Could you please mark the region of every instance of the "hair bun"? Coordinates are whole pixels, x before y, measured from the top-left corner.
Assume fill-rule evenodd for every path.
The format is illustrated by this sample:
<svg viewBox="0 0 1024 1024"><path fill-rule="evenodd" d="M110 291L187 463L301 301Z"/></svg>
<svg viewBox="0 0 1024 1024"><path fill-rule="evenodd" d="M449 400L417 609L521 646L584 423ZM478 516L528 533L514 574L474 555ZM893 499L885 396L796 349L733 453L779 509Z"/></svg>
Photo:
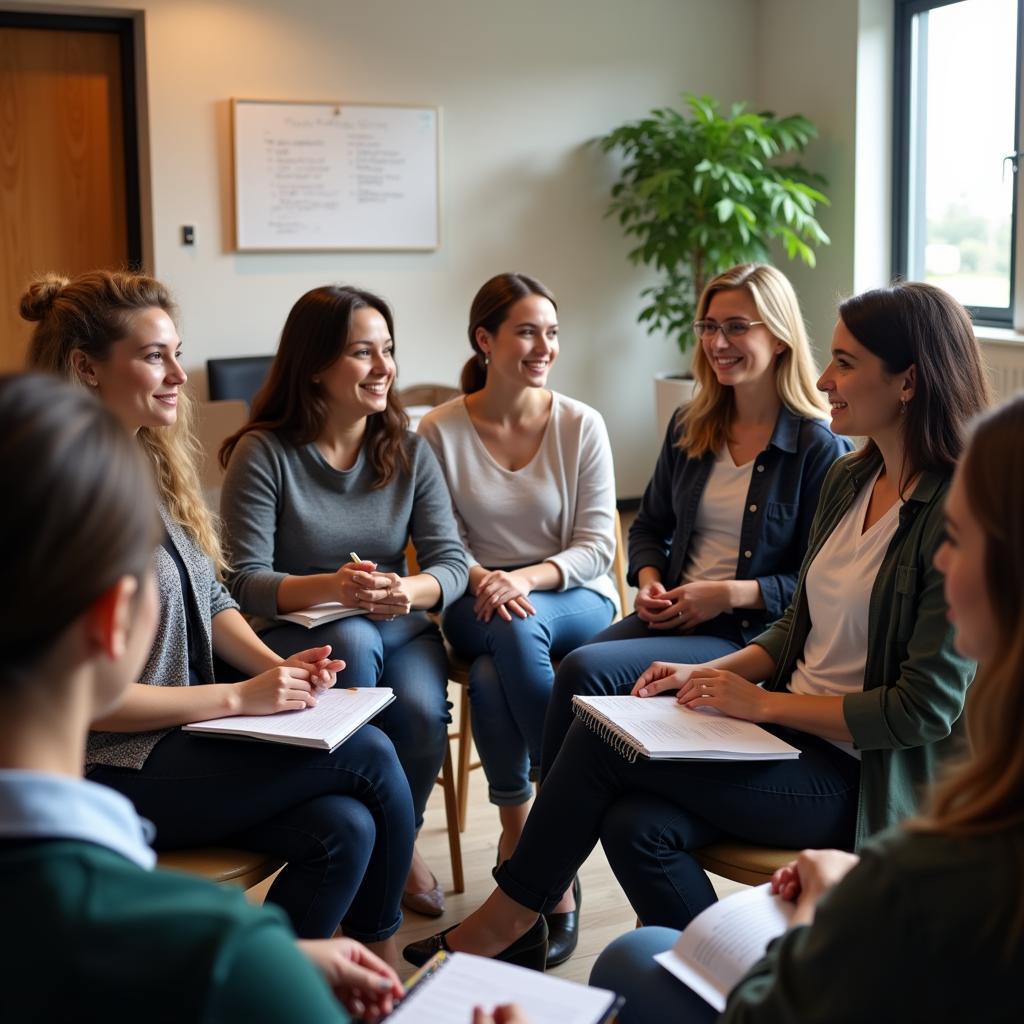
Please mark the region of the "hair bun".
<svg viewBox="0 0 1024 1024"><path fill-rule="evenodd" d="M49 313L56 298L61 291L69 282L69 278L55 273L50 273L42 276L33 281L20 299L19 308L21 317L28 321L40 321Z"/></svg>

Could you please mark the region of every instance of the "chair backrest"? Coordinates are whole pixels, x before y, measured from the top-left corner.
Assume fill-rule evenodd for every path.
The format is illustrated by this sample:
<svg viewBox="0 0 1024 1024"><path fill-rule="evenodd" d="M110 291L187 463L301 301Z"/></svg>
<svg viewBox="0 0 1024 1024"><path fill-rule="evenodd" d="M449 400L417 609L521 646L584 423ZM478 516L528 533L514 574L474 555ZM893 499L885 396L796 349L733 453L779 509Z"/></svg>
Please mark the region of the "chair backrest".
<svg viewBox="0 0 1024 1024"><path fill-rule="evenodd" d="M410 420L410 429L415 431L421 418L434 407L443 403L461 394L457 388L436 384L419 384L399 389L398 394Z"/></svg>
<svg viewBox="0 0 1024 1024"><path fill-rule="evenodd" d="M612 567L612 573L619 596L622 617L628 616L631 607L629 589L627 582L627 552L624 541L621 516L616 508L614 519L615 549Z"/></svg>
<svg viewBox="0 0 1024 1024"><path fill-rule="evenodd" d="M215 513L218 509L223 472L218 459L218 451L225 438L239 430L248 421L248 406L243 400L224 400L196 403L197 409L195 436L201 447L203 455L200 465L200 481L206 502Z"/></svg>
<svg viewBox="0 0 1024 1024"><path fill-rule="evenodd" d="M210 400L215 401L231 399L240 399L250 406L253 398L262 385L273 360L273 356L251 356L247 357L216 358L207 360L208 391Z"/></svg>

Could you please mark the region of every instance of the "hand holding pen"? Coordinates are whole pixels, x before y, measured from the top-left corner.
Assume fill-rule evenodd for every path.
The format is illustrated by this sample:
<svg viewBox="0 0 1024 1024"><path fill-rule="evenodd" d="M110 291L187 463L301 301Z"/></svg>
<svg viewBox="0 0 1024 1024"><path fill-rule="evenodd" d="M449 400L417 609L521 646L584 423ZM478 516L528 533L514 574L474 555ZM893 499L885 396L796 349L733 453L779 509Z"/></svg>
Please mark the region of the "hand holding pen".
<svg viewBox="0 0 1024 1024"><path fill-rule="evenodd" d="M367 611L371 619L378 621L389 620L401 614L407 614L411 607L409 595L405 591L404 580L395 573L376 572L376 563L360 559L356 552L350 552L350 561L338 569L335 575L338 585L338 601L349 607L358 607Z"/></svg>

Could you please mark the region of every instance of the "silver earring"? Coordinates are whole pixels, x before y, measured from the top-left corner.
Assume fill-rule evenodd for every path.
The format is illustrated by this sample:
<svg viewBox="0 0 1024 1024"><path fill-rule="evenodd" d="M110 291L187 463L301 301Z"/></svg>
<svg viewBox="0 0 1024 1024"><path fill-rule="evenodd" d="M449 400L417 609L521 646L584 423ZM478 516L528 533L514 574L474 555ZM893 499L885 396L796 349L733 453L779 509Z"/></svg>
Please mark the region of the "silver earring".
<svg viewBox="0 0 1024 1024"><path fill-rule="evenodd" d="M481 360L484 367L488 367L490 360L489 355L486 353L481 353Z"/></svg>

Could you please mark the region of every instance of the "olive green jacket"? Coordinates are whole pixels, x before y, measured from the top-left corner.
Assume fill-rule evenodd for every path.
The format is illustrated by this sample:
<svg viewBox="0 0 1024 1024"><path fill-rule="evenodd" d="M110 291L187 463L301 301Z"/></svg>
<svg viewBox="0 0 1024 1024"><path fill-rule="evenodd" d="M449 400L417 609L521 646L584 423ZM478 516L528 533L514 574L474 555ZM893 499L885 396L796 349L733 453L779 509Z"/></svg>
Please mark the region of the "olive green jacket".
<svg viewBox="0 0 1024 1024"><path fill-rule="evenodd" d="M952 475L925 471L901 509L897 529L884 556L870 596L864 690L843 696L843 713L856 749L861 753L861 776L855 841L857 847L872 834L915 813L922 788L934 779L939 763L961 744L960 720L967 689L974 676L975 663L959 655L953 647L953 629L947 618L942 577L932 562L943 537L943 507ZM793 600L780 620L753 641L768 652L777 667L766 687L775 691L785 690L812 627L806 593L807 569L860 491L880 468L881 456L876 452L864 458L855 453L838 459L825 478Z"/></svg>

